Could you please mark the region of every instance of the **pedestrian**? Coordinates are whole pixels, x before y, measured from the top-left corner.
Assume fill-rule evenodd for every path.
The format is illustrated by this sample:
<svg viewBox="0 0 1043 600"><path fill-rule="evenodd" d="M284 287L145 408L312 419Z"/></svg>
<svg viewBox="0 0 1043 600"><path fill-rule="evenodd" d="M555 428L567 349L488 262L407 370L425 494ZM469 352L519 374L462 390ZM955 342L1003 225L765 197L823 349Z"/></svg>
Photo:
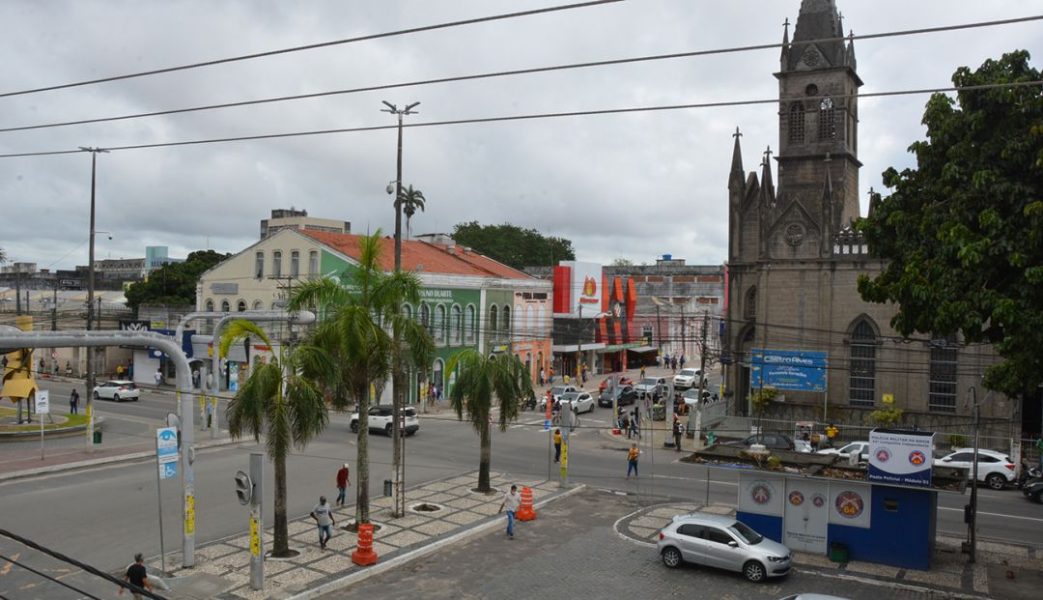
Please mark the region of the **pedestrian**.
<svg viewBox="0 0 1043 600"><path fill-rule="evenodd" d="M679 360L679 365L681 369L683 369L685 365L686 360L684 355L683 352Z"/></svg>
<svg viewBox="0 0 1043 600"><path fill-rule="evenodd" d="M562 436L560 428L555 428L553 435L553 442L555 454L554 457L554 463L560 462L561 449L562 445Z"/></svg>
<svg viewBox="0 0 1043 600"><path fill-rule="evenodd" d="M1043 470L1043 437L1041 437L1036 440L1035 445L1037 449L1038 453L1038 459L1039 465L1041 470Z"/></svg>
<svg viewBox="0 0 1043 600"><path fill-rule="evenodd" d="M632 435L632 431L630 422L630 418L628 413L624 413L622 417L621 428L626 434L627 439L631 439Z"/></svg>
<svg viewBox="0 0 1043 600"><path fill-rule="evenodd" d="M1 357L0 359L0 367L6 371L7 366L8 364L8 360L6 354Z"/></svg>
<svg viewBox="0 0 1043 600"><path fill-rule="evenodd" d="M78 408L79 396L78 391L74 388L71 393L69 398L70 408L70 414L73 415L78 414Z"/></svg>
<svg viewBox="0 0 1043 600"><path fill-rule="evenodd" d="M646 374L646 370L645 366L641 366L639 374L640 379L644 379Z"/></svg>
<svg viewBox="0 0 1043 600"><path fill-rule="evenodd" d="M638 476L638 460L640 452L636 443L633 443L627 454L628 469L626 478L629 479L632 471L636 479Z"/></svg>
<svg viewBox="0 0 1043 600"><path fill-rule="evenodd" d="M67 361L65 368L65 374L68 378L72 376L72 371L71 362ZM6 361L6 356L5 359Z"/></svg>
<svg viewBox="0 0 1043 600"><path fill-rule="evenodd" d="M213 413L214 403L204 399L206 420L205 421L205 427L208 431L212 426Z"/></svg>
<svg viewBox="0 0 1043 600"><path fill-rule="evenodd" d="M581 379L583 384L587 383L588 377L587 370L587 366L585 363L581 365Z"/></svg>
<svg viewBox="0 0 1043 600"><path fill-rule="evenodd" d="M338 506L344 506L346 502L346 489L350 484L350 471L348 463L344 463L341 468L337 471L336 478L336 486L338 490L338 496L335 503Z"/></svg>
<svg viewBox="0 0 1043 600"><path fill-rule="evenodd" d="M514 529L513 529L516 511L520 504L520 497L517 491L517 486L512 484L509 491L505 495L498 512L503 512L506 507L507 521L507 528L506 533L509 539L514 540Z"/></svg>
<svg viewBox="0 0 1043 600"><path fill-rule="evenodd" d="M116 379L121 380L123 379L124 372L122 364L118 364L115 369Z"/></svg>
<svg viewBox="0 0 1043 600"><path fill-rule="evenodd" d="M124 577L125 581L137 587L131 590L132 595L135 600L139 600L143 597L136 589L145 589L152 592L152 585L148 578L146 569L143 563L143 556L140 552L134 555L134 564L130 565L126 571ZM126 587L121 585L119 589L118 595L121 595Z"/></svg>
<svg viewBox="0 0 1043 600"><path fill-rule="evenodd" d="M812 452L816 452L819 448L821 441L821 435L817 432L812 432L811 436L811 446Z"/></svg>
<svg viewBox="0 0 1043 600"><path fill-rule="evenodd" d="M198 369L192 371L192 382L193 388L198 389L200 384L200 374Z"/></svg>
<svg viewBox="0 0 1043 600"><path fill-rule="evenodd" d="M674 439L675 451L680 452L681 450L681 438L683 431L683 427L679 418L675 415L673 422L673 426L672 431Z"/></svg>
<svg viewBox="0 0 1043 600"><path fill-rule="evenodd" d="M311 515L316 521L318 528L319 541L321 549L325 549L328 541L332 536L332 528L335 524L331 507L327 504L327 500L325 496L320 496L319 503L312 510Z"/></svg>
<svg viewBox="0 0 1043 600"><path fill-rule="evenodd" d="M158 388L162 383L163 379L163 375L161 369L157 368L156 372L154 374L154 378L155 384Z"/></svg>
<svg viewBox="0 0 1043 600"><path fill-rule="evenodd" d="M549 385L553 385L554 381L554 370L552 366L548 371L548 383Z"/></svg>
<svg viewBox="0 0 1043 600"><path fill-rule="evenodd" d="M541 386L545 385L545 370L542 368L540 368L539 373L539 385Z"/></svg>
<svg viewBox="0 0 1043 600"><path fill-rule="evenodd" d="M641 437L640 428L640 420L639 413L638 409L635 409L633 419L631 419L630 424L631 431L634 437L639 438Z"/></svg>
<svg viewBox="0 0 1043 600"><path fill-rule="evenodd" d="M828 442L828 447L834 447L834 442L839 432L839 430L833 423L829 423L825 430L825 432Z"/></svg>
<svg viewBox="0 0 1043 600"><path fill-rule="evenodd" d="M672 372L676 373L677 367L678 361L677 363L677 358L675 355L671 360L671 368Z"/></svg>
<svg viewBox="0 0 1043 600"><path fill-rule="evenodd" d="M207 372L205 380L206 384L206 389L211 390L213 387L213 373L209 372Z"/></svg>

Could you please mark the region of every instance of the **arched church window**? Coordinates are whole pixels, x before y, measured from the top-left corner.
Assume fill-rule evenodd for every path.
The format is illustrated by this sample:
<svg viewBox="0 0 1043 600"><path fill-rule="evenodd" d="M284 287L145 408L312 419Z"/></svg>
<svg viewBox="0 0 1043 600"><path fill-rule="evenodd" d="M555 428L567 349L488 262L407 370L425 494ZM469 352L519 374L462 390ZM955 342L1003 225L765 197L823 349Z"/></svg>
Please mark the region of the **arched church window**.
<svg viewBox="0 0 1043 600"><path fill-rule="evenodd" d="M820 106L818 117L818 140L830 140L836 138L835 107L831 98L827 97L822 99Z"/></svg>
<svg viewBox="0 0 1043 600"><path fill-rule="evenodd" d="M757 295L755 286L751 286L746 292L742 309L743 318L747 320L754 320L756 317L756 307Z"/></svg>
<svg viewBox="0 0 1043 600"><path fill-rule="evenodd" d="M800 144L805 142L805 119L804 108L800 102L796 102L791 107L789 113L789 119L788 123L789 129L788 137L789 143Z"/></svg>
<svg viewBox="0 0 1043 600"><path fill-rule="evenodd" d="M877 338L874 328L866 319L862 317L852 330L849 348L850 369L849 374L849 403L856 406L873 406L875 399L875 366L877 342Z"/></svg>

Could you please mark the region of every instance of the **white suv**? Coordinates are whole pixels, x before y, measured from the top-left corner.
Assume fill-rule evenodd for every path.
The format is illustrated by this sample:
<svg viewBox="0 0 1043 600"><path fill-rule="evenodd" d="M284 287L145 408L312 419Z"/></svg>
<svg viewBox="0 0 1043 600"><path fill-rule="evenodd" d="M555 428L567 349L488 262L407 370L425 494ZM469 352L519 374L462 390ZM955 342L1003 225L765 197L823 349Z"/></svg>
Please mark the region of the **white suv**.
<svg viewBox="0 0 1043 600"><path fill-rule="evenodd" d="M392 436L392 407L388 405L378 405L370 408L368 412L368 430L373 431L382 431L388 436ZM416 408L411 406L402 407L402 420L400 428L405 435L414 435L420 428ZM352 432L358 432L358 411L351 415L350 428Z"/></svg>
<svg viewBox="0 0 1043 600"><path fill-rule="evenodd" d="M1015 465L1005 453L979 448L978 453L978 480L985 483L990 489L1001 490L1008 484L1014 483L1016 476ZM972 476L974 452L972 448L958 448L948 455L936 461L936 466L949 467L955 467L967 470L969 480Z"/></svg>
<svg viewBox="0 0 1043 600"><path fill-rule="evenodd" d="M700 369L690 368L680 369L680 371L673 379L674 387L678 389L689 389L694 387L698 387L702 373Z"/></svg>

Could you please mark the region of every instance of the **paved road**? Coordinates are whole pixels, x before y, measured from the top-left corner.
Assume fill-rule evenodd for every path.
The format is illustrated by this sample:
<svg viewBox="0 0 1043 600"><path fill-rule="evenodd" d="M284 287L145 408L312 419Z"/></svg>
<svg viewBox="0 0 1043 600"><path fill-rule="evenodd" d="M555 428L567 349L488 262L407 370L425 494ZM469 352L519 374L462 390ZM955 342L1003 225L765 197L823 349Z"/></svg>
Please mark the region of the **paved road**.
<svg viewBox="0 0 1043 600"><path fill-rule="evenodd" d="M140 462L0 484L0 510L7 527L107 570L121 567L136 550L152 555L159 553L155 467L151 461ZM571 480L600 488L626 490L639 502L655 502L657 497L705 500L706 468L676 461L676 453L646 447L640 480L625 481L624 451L599 435L596 426L607 424L608 409L599 409L583 418L584 427L574 435L570 453ZM236 470L246 468L248 452L264 450L250 441L236 446L199 452L196 463L197 485L198 544L244 532L247 515L235 499L231 479ZM416 484L477 468L479 457L477 438L469 424L458 422L453 414L422 415L422 431L407 441L407 483ZM354 464L356 446L347 426L348 415L335 415L326 434L289 459L289 515L304 515L312 508L320 492L332 497L335 470L345 460ZM542 432L538 415L525 412L521 422L493 436L493 469L527 478L548 476L547 434ZM981 493L981 536L1039 545L1043 537L1043 509L1027 502L1015 491ZM165 532L167 551L180 549L180 488L174 480L163 484ZM379 495L382 481L390 476L390 440L377 434L371 438L371 496ZM962 509L967 497L941 495L939 533L962 535ZM733 504L736 499L736 477L733 473L714 471L710 473L709 501ZM163 403L173 403L173 395L113 406L112 411L152 410L164 416ZM24 572L0 570L0 595L12 584L23 581ZM27 554L24 548L0 540L0 551ZM271 485L267 485L266 516L269 523L272 515Z"/></svg>

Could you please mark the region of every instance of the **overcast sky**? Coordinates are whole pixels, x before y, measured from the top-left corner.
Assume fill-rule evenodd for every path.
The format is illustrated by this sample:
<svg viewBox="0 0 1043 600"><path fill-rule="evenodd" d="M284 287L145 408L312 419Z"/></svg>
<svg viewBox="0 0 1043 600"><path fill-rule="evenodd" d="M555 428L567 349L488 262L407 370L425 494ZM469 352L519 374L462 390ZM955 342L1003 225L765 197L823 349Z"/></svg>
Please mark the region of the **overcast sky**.
<svg viewBox="0 0 1043 600"><path fill-rule="evenodd" d="M719 264L727 259L727 176L735 127L742 128L746 170L755 169L766 146L778 147L776 107L765 105L405 129L404 182L424 191L428 208L413 220L413 233L448 232L458 222L509 223L572 240L579 259L608 262L620 256L641 264L667 252L695 264ZM0 128L538 66L780 42L784 19L797 17L800 0L628 0L614 4L363 42L157 76L0 99ZM146 245L167 245L175 257L202 248L236 253L257 239L260 220L273 208L303 207L312 216L349 220L354 232L393 231L393 211L385 187L395 176L395 132L383 131L113 152L98 157L97 230L106 231L97 242L98 258L141 257ZM0 93L556 4L569 0L151 1L5 1L0 4ZM769 50L418 87L121 122L0 134L0 154L391 124L380 102L422 103L409 123L548 112L776 98L779 50ZM88 261L90 156L78 155L0 159L0 245L12 261L36 262L42 268L68 268ZM1043 26L1032 23L855 43L863 92L947 86L955 67L979 64L1013 49L1029 49L1038 68L1043 48ZM845 27L856 35L1042 14L1043 0L839 0ZM908 145L924 135L920 122L926 95L861 100L860 149L862 202L888 166L909 166Z"/></svg>

